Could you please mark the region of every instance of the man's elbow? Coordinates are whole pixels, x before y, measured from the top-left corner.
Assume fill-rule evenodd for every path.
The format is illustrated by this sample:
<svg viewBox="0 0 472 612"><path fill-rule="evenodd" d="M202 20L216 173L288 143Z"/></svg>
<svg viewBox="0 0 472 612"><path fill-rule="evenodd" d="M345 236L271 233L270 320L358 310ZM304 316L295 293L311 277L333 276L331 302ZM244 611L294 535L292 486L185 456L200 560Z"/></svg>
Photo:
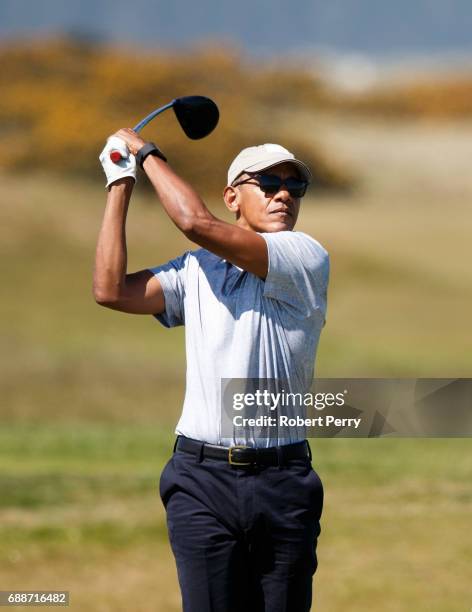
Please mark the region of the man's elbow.
<svg viewBox="0 0 472 612"><path fill-rule="evenodd" d="M206 215L186 215L179 219L178 225L183 234L190 240L198 242L198 239L207 236L211 231L211 225L214 217L204 214Z"/></svg>
<svg viewBox="0 0 472 612"><path fill-rule="evenodd" d="M101 306L111 308L115 307L118 301L118 297L109 291L106 291L100 288L93 287L93 296L97 304Z"/></svg>
<svg viewBox="0 0 472 612"><path fill-rule="evenodd" d="M187 216L187 215L180 218L177 225L180 231L187 237L193 232L195 225L195 220L193 216Z"/></svg>

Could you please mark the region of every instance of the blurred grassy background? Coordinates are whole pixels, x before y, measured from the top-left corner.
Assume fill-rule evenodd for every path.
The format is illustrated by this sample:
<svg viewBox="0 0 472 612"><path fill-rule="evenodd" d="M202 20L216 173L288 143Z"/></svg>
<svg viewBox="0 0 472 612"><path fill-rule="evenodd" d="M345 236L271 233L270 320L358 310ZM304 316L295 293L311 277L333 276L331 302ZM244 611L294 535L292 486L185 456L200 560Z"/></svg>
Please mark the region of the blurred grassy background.
<svg viewBox="0 0 472 612"><path fill-rule="evenodd" d="M167 97L191 93L216 94L222 115L221 131L197 145L185 141L170 117L150 129L187 178L208 189L211 210L229 220L216 193L223 186L226 167L242 145L253 144L252 126L258 125L257 139L286 142L326 170L303 205L298 228L316 237L331 253L332 270L327 324L322 334L317 363L318 376L466 377L471 375L470 299L470 262L472 122L467 113L392 112L384 106L330 94L317 79L292 74L294 85L285 98L277 98L268 66L263 87L236 60L213 54L207 81L199 81L190 62L185 78L177 71L186 67L183 58L157 58L171 83L166 91L159 80L143 92L136 70L138 60L125 56L102 62L88 49L54 51L54 42L37 50L3 49L2 53L16 53L23 73L2 62L11 75L0 117L2 204L0 209L2 380L0 446L0 572L2 589L69 589L73 610L180 610L180 595L157 488L160 471L170 455L174 428L183 399L184 353L182 329L166 330L150 317L130 316L97 307L91 293L94 248L106 198L97 157L103 138L120 125L131 123ZM472 554L467 535L472 507L470 440L380 440L313 440L314 464L324 483L326 498L315 583L316 609L330 611L353 610L453 612L470 608L469 572ZM128 225L129 271L156 265L192 247L175 229L146 188L142 176L130 210ZM108 106L125 74L134 76L136 88L123 89L121 102ZM91 86L90 67L108 74ZM51 70L59 56L65 64L61 70Z"/></svg>

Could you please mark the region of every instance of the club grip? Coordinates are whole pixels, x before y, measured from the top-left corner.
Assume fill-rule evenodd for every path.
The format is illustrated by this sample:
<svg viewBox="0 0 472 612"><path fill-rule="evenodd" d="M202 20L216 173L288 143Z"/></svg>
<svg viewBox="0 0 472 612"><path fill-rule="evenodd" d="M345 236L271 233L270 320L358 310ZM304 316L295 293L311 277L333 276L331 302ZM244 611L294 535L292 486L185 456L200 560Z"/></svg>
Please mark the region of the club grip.
<svg viewBox="0 0 472 612"><path fill-rule="evenodd" d="M114 163L118 163L120 160L121 162L122 156L121 154L117 149L110 151L109 158L110 156L110 160Z"/></svg>

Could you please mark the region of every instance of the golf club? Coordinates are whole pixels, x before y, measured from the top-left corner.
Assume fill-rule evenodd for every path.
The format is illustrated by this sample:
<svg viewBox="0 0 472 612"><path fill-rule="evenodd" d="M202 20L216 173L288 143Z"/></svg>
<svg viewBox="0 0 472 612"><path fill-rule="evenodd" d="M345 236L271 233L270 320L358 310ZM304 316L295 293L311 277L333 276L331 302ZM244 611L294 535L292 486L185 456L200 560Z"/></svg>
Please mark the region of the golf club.
<svg viewBox="0 0 472 612"><path fill-rule="evenodd" d="M185 96L173 100L169 103L153 111L138 123L133 129L135 132L139 132L154 118L169 108L173 108L175 114L183 130L189 139L200 139L206 136L213 131L217 124L219 119L219 110L215 103L209 98L202 96ZM120 151L115 150L110 151L110 158L114 163L118 163L121 159Z"/></svg>

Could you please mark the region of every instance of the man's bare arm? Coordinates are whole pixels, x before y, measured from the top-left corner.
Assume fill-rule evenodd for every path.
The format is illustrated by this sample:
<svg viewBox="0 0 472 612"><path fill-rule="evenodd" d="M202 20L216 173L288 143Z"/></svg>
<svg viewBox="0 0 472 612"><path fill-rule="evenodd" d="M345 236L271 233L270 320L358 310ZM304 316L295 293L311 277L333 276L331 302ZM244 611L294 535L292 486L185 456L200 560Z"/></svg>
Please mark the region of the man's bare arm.
<svg viewBox="0 0 472 612"><path fill-rule="evenodd" d="M134 183L133 178L124 178L112 184L109 191L103 220L98 239L95 262L93 285L93 293L96 301L101 305L124 312L136 314L157 314L163 312L165 308L165 300L161 285L157 277L148 270L144 270L131 274L127 274L126 219L130 199Z"/></svg>
<svg viewBox="0 0 472 612"><path fill-rule="evenodd" d="M168 164L155 156L149 156L144 162L143 167L167 213L180 230L185 234L187 238L219 256L244 269L262 278L266 278L268 266L268 258L266 241L257 233L219 219L210 212L194 189L176 174Z"/></svg>
<svg viewBox="0 0 472 612"><path fill-rule="evenodd" d="M192 241L245 270L265 279L268 269L268 254L265 240L257 233L219 219L210 212L195 190L185 181L177 175L167 163L155 156L149 155L143 163L143 167L165 210L177 227ZM128 128L117 131L116 135L126 141L131 152L135 154L146 143L134 132Z"/></svg>

